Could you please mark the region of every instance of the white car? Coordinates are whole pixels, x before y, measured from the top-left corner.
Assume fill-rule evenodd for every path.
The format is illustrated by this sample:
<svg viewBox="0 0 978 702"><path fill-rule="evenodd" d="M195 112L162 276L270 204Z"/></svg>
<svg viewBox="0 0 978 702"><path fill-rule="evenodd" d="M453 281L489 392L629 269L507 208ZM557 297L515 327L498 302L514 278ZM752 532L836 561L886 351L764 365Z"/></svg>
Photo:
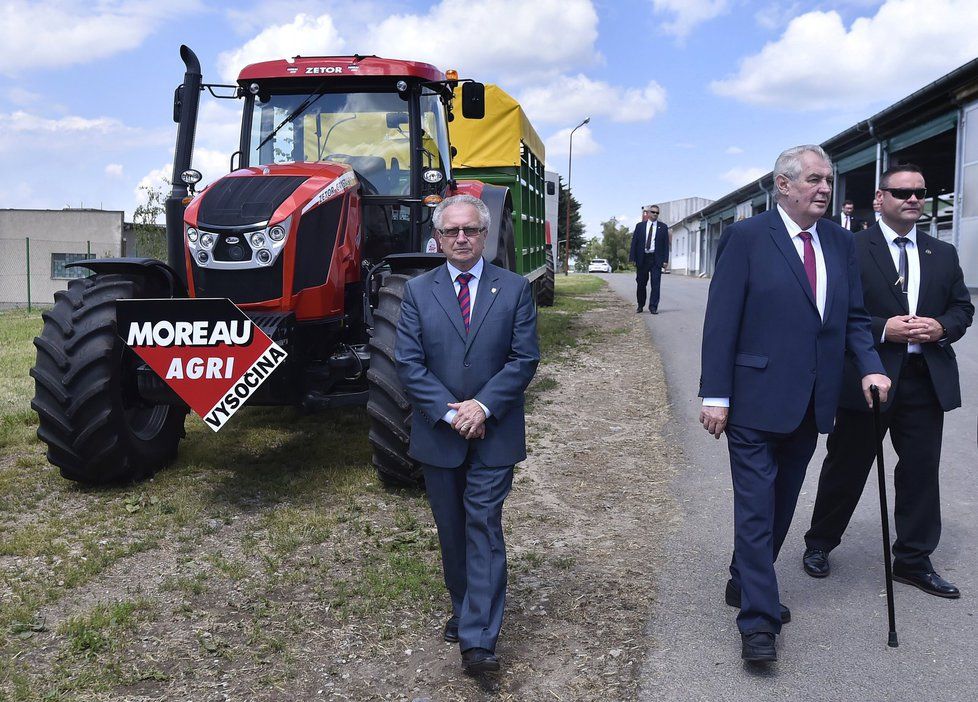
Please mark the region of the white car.
<svg viewBox="0 0 978 702"><path fill-rule="evenodd" d="M588 269L588 273L600 272L605 273L612 273L612 268L606 259L594 258L590 263Z"/></svg>

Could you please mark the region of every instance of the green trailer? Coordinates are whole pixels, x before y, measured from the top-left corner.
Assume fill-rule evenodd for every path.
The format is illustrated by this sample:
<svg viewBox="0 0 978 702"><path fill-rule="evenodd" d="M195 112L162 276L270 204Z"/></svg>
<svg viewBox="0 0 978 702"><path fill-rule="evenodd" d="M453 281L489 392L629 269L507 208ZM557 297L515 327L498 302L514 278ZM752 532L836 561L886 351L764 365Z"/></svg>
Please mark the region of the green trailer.
<svg viewBox="0 0 978 702"><path fill-rule="evenodd" d="M452 160L453 176L459 179L470 179L509 187L512 202L515 258L515 271L531 280L538 305L553 305L554 293L554 256L547 240L545 198L546 185L544 145L517 101L496 85L485 84L485 119L471 120L456 114L449 127L452 144L456 149Z"/></svg>

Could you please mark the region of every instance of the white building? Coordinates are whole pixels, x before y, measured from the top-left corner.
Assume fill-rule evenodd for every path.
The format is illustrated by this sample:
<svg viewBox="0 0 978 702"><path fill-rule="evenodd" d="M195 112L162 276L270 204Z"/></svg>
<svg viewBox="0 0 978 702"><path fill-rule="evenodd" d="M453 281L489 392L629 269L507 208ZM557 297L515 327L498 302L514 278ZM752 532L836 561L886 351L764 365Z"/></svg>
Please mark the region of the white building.
<svg viewBox="0 0 978 702"><path fill-rule="evenodd" d="M9 307L33 304L51 305L55 292L66 288L68 279L89 275L86 269L64 267L69 263L91 257L119 257L123 252L123 212L85 209L45 210L28 210L6 209L0 211L0 306Z"/></svg>

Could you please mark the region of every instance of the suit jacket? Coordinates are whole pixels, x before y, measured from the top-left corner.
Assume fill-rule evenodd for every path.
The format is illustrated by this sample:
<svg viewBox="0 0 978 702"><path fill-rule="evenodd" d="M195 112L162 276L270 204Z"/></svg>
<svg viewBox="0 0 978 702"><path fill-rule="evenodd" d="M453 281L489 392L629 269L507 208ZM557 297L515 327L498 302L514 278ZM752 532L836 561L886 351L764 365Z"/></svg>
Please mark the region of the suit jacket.
<svg viewBox="0 0 978 702"><path fill-rule="evenodd" d="M459 467L467 457L470 446L486 466L510 466L526 458L525 441L524 392L534 374L540 355L536 330L536 310L529 282L523 277L486 262L470 320L470 331L466 334L454 285L445 264L407 282L398 325L395 355L399 377L413 406L409 455L420 462L439 467ZM442 418L450 408L446 404L475 398L491 411L484 439L465 440Z"/></svg>
<svg viewBox="0 0 978 702"><path fill-rule="evenodd" d="M937 342L922 344L921 349L938 399L943 410L947 411L961 406L961 399L958 368L952 344L962 337L973 320L974 311L955 248L918 230L916 236L920 268L920 280L916 315L934 318L946 328L946 338ZM907 297L896 283L898 275L887 241L878 223L854 236L859 261L866 308L871 316L873 337L881 360L892 383L888 401L882 408L887 409L898 391L900 371L907 355L907 344L881 340L887 319L894 316L909 314ZM841 404L848 409L868 410L854 379L857 371L847 359L845 384Z"/></svg>
<svg viewBox="0 0 978 702"><path fill-rule="evenodd" d="M864 308L852 233L823 219L816 228L825 261L827 282L824 322L820 317L802 262L776 208L729 226L720 239L714 277L711 282L704 325L700 397L730 397L729 423L763 431L786 433L798 428L814 395L815 416L819 432L826 433L832 428L842 385L845 353L848 348L861 375L884 372L874 347L869 317Z"/></svg>
<svg viewBox="0 0 978 702"><path fill-rule="evenodd" d="M854 232L862 230L863 226L863 220L854 214L850 216L850 231ZM844 224L845 220L845 214L841 212L828 219L843 228L845 228Z"/></svg>
<svg viewBox="0 0 978 702"><path fill-rule="evenodd" d="M669 261L669 243L668 226L662 222L658 222L655 239L655 245L651 261L646 261L647 255L645 251L646 235L646 222L642 221L636 224L633 233L628 260L640 267L644 265L661 266Z"/></svg>

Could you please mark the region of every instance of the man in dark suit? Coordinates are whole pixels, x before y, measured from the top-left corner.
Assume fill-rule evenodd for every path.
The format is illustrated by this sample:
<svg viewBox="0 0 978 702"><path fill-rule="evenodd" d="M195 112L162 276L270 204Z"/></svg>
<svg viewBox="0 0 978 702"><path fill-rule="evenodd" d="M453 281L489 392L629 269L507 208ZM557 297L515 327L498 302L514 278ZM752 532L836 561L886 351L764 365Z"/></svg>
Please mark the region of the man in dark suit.
<svg viewBox="0 0 978 702"><path fill-rule="evenodd" d="M716 439L726 430L734 491L734 553L725 594L727 604L741 608L737 620L742 639L742 658L751 661L776 661L775 639L790 613L780 602L774 564L788 529L817 436L831 430L842 382L843 357L847 351L854 357L867 403L874 383L885 398L890 383L873 347L870 321L863 304L852 234L823 218L832 192L832 167L825 152L816 145L792 147L779 156L774 168L777 208L728 226L721 238L704 321L700 396L704 398L700 421Z"/></svg>
<svg viewBox="0 0 978 702"><path fill-rule="evenodd" d="M833 222L850 231L859 231L863 229L863 220L854 215L854 202L848 199L844 201L842 211L831 219Z"/></svg>
<svg viewBox="0 0 978 702"><path fill-rule="evenodd" d="M491 215L482 201L467 195L446 198L433 210L433 225L448 262L407 282L398 325L395 355L399 376L413 406L409 455L422 464L427 494L438 530L446 585L454 610L444 629L445 641L459 641L464 669L473 674L499 670L495 650L503 615L507 570L501 518L503 501L511 489L514 464L525 459L524 392L533 376L540 357L536 331L536 312L531 288L526 278L493 265L482 258Z"/></svg>
<svg viewBox="0 0 978 702"><path fill-rule="evenodd" d="M960 590L937 574L929 558L938 543L941 531L939 471L944 413L961 405L959 375L952 344L962 337L975 315L955 248L916 229L926 192L924 178L918 167L909 164L892 167L882 175L877 195L883 216L877 224L855 236L866 307L871 316L876 347L894 386L880 416L897 453L895 519L897 538L893 548L893 578L940 597L957 598ZM855 390L855 369L847 362L846 381L834 429L828 440L810 531L805 536L804 570L813 577L826 577L830 571L828 553L838 545L859 500L875 456L874 420Z"/></svg>
<svg viewBox="0 0 978 702"><path fill-rule="evenodd" d="M642 312L646 302L647 287L651 282L651 291L649 295L649 311L653 314L657 314L660 297L661 279L663 268L669 262L669 243L668 226L664 223L658 222L659 206L644 206L642 214L642 221L636 224L633 234L629 254L629 261L636 263L637 299L637 313Z"/></svg>

